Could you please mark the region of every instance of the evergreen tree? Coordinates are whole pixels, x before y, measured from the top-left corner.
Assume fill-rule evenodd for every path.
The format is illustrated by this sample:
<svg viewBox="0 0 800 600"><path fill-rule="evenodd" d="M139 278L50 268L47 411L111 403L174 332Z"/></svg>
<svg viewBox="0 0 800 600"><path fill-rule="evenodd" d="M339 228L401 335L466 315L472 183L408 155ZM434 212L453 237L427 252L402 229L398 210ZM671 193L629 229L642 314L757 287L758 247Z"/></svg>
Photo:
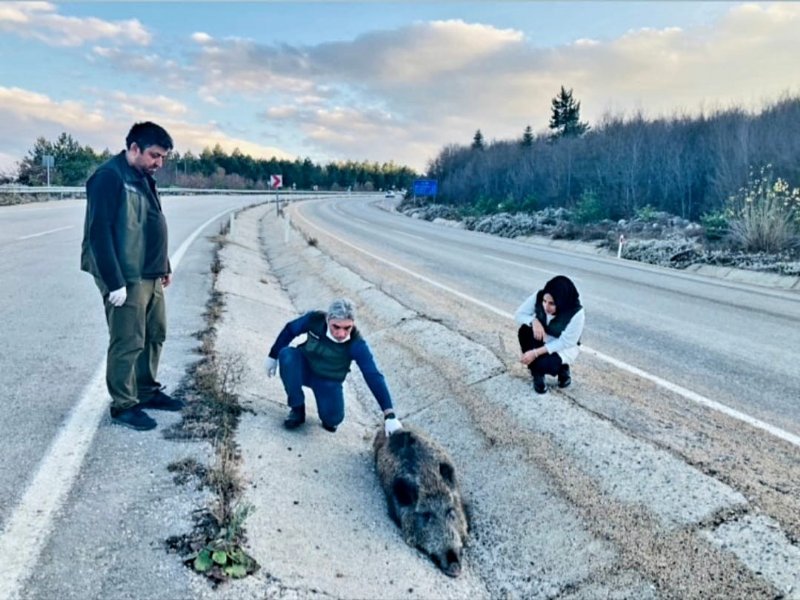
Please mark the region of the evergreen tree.
<svg viewBox="0 0 800 600"><path fill-rule="evenodd" d="M534 139L531 126L529 124L525 129L521 140L520 145L527 148L532 147Z"/></svg>
<svg viewBox="0 0 800 600"><path fill-rule="evenodd" d="M83 147L69 134L62 132L56 142L51 142L40 136L27 156L21 161L19 169L18 182L25 185L46 185L46 168L42 166L42 157L46 155L54 156L54 167L51 171L50 181L52 185L65 185L70 186L83 185L91 172L103 160L89 146Z"/></svg>
<svg viewBox="0 0 800 600"><path fill-rule="evenodd" d="M580 121L580 102L576 102L573 97L572 89L568 90L561 86L559 94L552 99L552 113L549 125L549 128L555 132L550 136L554 138L565 137L579 137L585 133L589 128L588 124Z"/></svg>
<svg viewBox="0 0 800 600"><path fill-rule="evenodd" d="M479 128L473 137L473 141L471 147L475 150L484 150L485 147L484 142L483 134L481 132Z"/></svg>

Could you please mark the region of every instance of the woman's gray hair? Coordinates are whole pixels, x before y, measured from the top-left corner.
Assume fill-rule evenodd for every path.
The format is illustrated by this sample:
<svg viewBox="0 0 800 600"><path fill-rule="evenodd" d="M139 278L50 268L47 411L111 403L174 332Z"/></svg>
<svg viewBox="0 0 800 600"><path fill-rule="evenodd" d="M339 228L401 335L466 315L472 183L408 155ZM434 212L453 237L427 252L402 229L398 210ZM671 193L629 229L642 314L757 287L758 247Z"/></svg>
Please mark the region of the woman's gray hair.
<svg viewBox="0 0 800 600"><path fill-rule="evenodd" d="M355 320L355 307L349 299L345 298L340 298L332 301L327 311L327 320L333 319L342 320Z"/></svg>

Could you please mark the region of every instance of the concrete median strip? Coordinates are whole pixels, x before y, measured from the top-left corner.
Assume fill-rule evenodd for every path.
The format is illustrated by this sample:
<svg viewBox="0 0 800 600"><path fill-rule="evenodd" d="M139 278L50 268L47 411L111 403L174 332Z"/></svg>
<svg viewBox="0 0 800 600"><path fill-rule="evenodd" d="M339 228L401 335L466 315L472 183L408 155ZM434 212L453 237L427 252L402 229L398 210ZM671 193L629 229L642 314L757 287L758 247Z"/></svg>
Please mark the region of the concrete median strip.
<svg viewBox="0 0 800 600"><path fill-rule="evenodd" d="M277 596L359 598L373 597L450 598L582 596L615 592L619 597L658 598L657 590L697 582L702 591L739 590L759 596L773 586L784 593L799 589L800 556L782 532L756 516L743 494L646 441L637 440L557 393L533 399L528 383L513 374L487 349L405 307L301 238L266 207L257 207L239 214L233 234L219 254L223 265L217 289L226 296L226 308L217 335L217 353L242 355L246 369L238 395L245 410L236 435L249 485L243 499L257 508L246 524L250 551L263 567L255 576L219 591L222 598ZM445 578L424 556L406 545L388 515L372 464L371 440L380 422L379 411L358 372L348 379L345 421L334 436L319 427L312 397L307 396L308 420L303 428L289 433L280 426L287 409L280 379L268 379L261 364L281 326L300 312L323 307L338 294L352 297L360 308L359 322L391 386L401 420L420 426L447 448L460 472L466 498L473 504L473 534L461 578ZM665 568L636 555L637 544L658 546L660 537L668 540L658 547L674 571L688 567L689 575L659 572ZM736 572L727 582L703 582L697 559L717 563L721 573ZM589 521L599 515L622 527L628 514L634 523L616 538ZM697 546L698 556L671 556L687 539ZM758 562L765 559L782 561L776 570ZM740 574L739 563L751 570Z"/></svg>

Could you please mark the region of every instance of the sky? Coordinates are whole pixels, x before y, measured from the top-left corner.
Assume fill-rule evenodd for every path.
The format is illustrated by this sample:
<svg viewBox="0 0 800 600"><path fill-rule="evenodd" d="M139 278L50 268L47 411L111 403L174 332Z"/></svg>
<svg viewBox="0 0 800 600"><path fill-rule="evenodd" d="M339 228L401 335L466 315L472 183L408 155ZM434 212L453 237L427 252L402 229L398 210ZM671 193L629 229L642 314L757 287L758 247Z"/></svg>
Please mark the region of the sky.
<svg viewBox="0 0 800 600"><path fill-rule="evenodd" d="M421 173L446 145L468 145L479 128L487 142L520 138L527 125L537 134L547 131L552 99L564 85L581 104L581 119L596 127L608 115L628 117L640 113L649 118L704 114L737 106L755 112L787 95L800 95L800 2L773 3L658 1L458 2L371 2L0 2L0 173L12 174L40 136L53 141L63 132L98 151L124 149L124 138L132 123L151 119L168 129L180 153L216 146L261 158L309 158L318 165L347 159L409 166Z"/></svg>

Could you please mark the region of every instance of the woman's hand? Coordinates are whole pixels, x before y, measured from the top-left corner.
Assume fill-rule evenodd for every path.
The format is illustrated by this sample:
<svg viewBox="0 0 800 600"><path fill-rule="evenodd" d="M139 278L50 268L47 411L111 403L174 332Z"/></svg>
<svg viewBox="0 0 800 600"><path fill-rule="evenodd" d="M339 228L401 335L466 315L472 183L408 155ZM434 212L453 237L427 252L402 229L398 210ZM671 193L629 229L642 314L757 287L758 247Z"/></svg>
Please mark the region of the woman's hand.
<svg viewBox="0 0 800 600"><path fill-rule="evenodd" d="M545 331L543 325L536 319L534 319L531 325L533 332L534 339L541 341L544 339Z"/></svg>
<svg viewBox="0 0 800 600"><path fill-rule="evenodd" d="M529 350L522 354L520 361L523 365L530 365L535 359L537 355L535 350Z"/></svg>

